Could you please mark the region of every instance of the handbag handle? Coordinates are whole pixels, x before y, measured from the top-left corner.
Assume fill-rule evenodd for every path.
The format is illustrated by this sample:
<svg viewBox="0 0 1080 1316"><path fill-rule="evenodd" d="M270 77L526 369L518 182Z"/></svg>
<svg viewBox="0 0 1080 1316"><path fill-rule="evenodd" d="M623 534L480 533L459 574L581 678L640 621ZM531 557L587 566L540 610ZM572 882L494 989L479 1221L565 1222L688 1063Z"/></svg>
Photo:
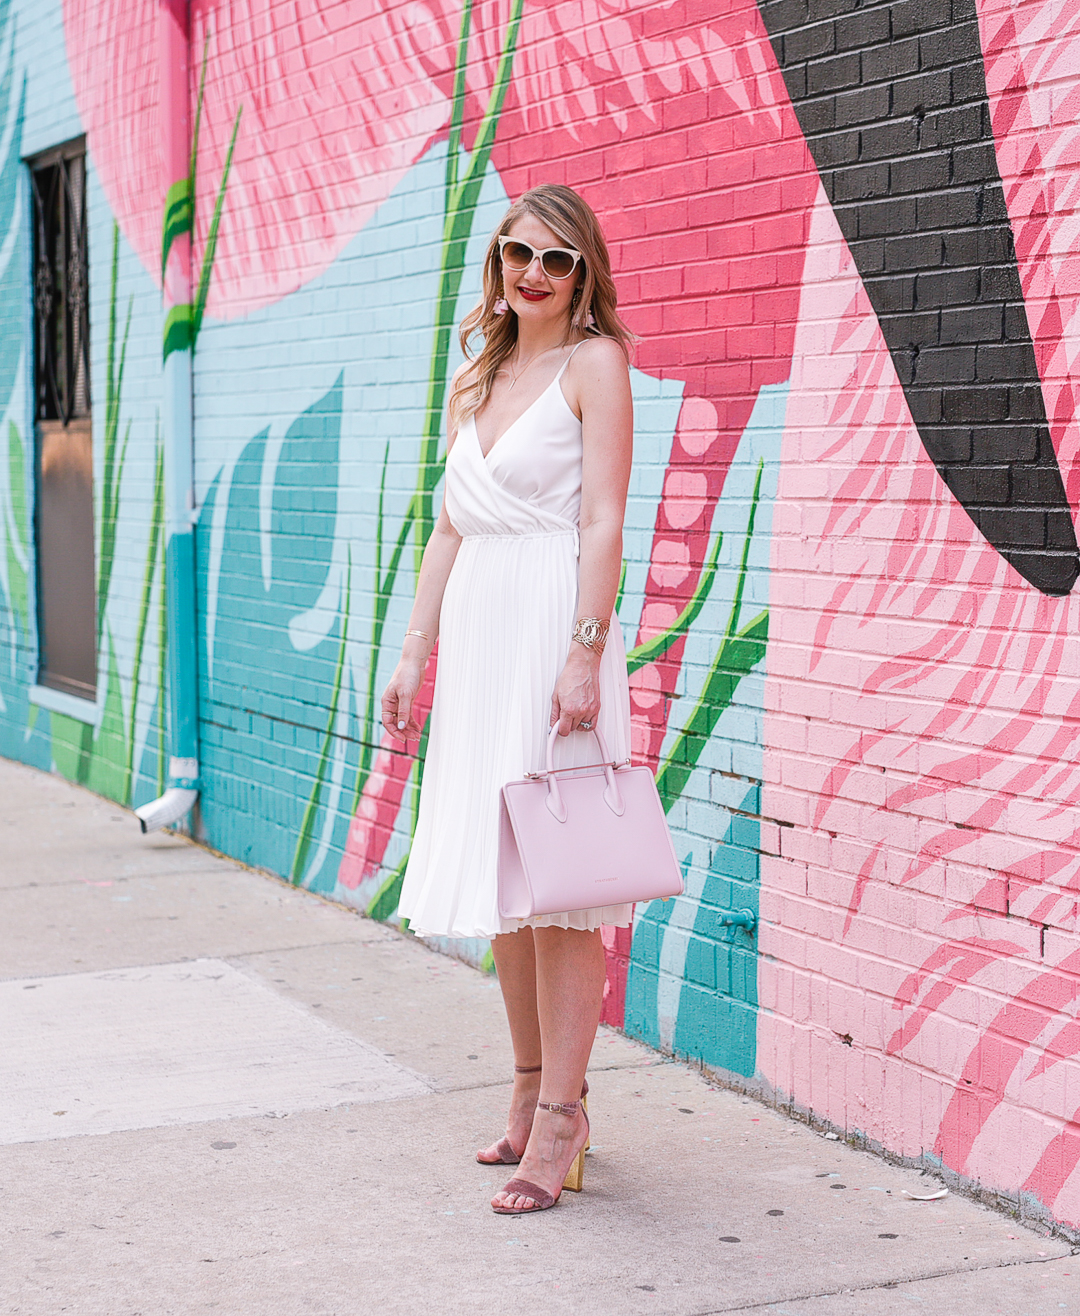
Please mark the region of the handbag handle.
<svg viewBox="0 0 1080 1316"><path fill-rule="evenodd" d="M583 765L580 770L603 766L606 779L606 785L603 798L606 804L616 816L623 816L625 807L606 745L598 728L594 726L590 733L596 738L603 764ZM546 768L548 781L547 808L560 824L567 820L567 811L554 766L554 751L558 730L558 722L549 731L546 758Z"/></svg>

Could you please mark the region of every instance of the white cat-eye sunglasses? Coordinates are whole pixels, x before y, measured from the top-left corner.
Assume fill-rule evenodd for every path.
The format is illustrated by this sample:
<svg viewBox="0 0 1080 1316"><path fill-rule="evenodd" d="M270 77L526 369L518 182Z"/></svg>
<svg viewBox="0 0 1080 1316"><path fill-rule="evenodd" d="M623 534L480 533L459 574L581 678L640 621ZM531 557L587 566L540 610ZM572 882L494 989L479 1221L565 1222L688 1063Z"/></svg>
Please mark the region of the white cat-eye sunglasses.
<svg viewBox="0 0 1080 1316"><path fill-rule="evenodd" d="M539 250L524 241L501 234L498 239L500 256L505 267L518 271L526 270L537 257L544 273L553 280L560 281L570 277L576 268L579 261L583 261L582 253L574 249L555 247Z"/></svg>

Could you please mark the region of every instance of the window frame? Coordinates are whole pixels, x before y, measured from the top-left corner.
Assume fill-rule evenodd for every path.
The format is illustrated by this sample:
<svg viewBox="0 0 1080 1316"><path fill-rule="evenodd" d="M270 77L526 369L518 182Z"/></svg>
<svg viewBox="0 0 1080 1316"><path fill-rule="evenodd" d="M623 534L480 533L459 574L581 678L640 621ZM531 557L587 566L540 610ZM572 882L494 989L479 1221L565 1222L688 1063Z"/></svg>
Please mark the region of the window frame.
<svg viewBox="0 0 1080 1316"><path fill-rule="evenodd" d="M93 456L90 336L90 288L86 137L80 136L23 159L28 173L30 224L31 418L34 446L34 544L38 654L36 691L93 708L98 694L97 548Z"/></svg>

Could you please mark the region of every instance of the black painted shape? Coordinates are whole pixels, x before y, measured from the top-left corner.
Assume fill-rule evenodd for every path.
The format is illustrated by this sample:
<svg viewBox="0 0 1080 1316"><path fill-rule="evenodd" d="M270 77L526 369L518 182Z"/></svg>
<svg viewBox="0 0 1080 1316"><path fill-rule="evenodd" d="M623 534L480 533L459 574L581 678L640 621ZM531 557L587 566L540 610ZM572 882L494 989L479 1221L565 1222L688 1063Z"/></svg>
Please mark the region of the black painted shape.
<svg viewBox="0 0 1080 1316"><path fill-rule="evenodd" d="M1047 595L1068 594L1080 572L1076 536L1050 434L994 147L974 0L757 0L798 118L884 334L925 449L979 530L1022 576Z"/></svg>

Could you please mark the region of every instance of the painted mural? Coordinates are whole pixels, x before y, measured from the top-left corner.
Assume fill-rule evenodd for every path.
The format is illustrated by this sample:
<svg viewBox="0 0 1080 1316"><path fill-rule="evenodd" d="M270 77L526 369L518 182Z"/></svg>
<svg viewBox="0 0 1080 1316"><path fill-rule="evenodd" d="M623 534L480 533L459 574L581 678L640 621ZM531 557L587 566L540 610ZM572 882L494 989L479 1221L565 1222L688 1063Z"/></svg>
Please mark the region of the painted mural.
<svg viewBox="0 0 1080 1316"><path fill-rule="evenodd" d="M439 503L446 384L458 361L454 327L476 296L481 251L508 199L541 180L570 183L597 209L610 241L623 311L635 334L636 453L619 609L630 656L635 758L653 766L685 870L686 896L639 909L633 929L608 931L607 1021L889 1151L929 1160L1073 1228L1080 1227L1080 869L1075 831L1078 691L1076 330L1080 5L1050 0L959 0L945 12L916 4L812 0L413 0L197 0L190 5L191 174L165 195L155 6L131 0L52 0L67 47L49 47L25 0L0 0L0 587L0 753L55 769L127 804L159 793L167 747L160 359L180 343L177 317L162 322L160 283L171 242L191 240L196 278L180 345L194 343L202 834L215 847L382 918L394 919L424 758L382 738L376 702L396 658L421 550ZM26 155L49 144L34 79L64 58L73 84L52 140L88 135L99 659L98 701L81 720L32 701L36 656Z"/></svg>

